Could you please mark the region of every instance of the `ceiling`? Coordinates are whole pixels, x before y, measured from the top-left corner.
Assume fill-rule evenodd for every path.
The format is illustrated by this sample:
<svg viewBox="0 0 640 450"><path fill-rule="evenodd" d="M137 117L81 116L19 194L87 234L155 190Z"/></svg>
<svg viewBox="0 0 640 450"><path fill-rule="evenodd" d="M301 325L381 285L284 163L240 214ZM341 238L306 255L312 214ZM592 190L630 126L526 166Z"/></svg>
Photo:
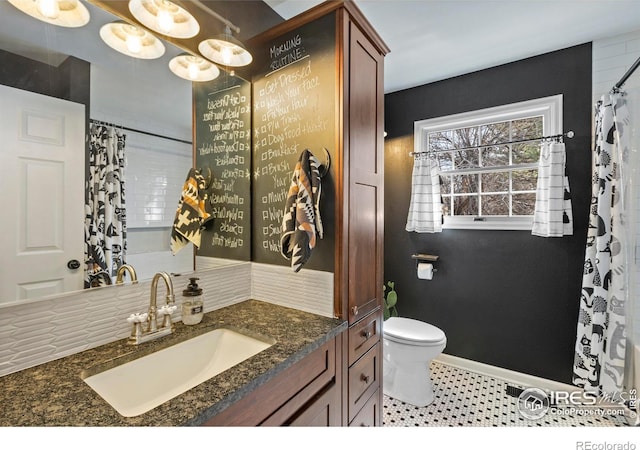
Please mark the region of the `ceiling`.
<svg viewBox="0 0 640 450"><path fill-rule="evenodd" d="M385 57L385 94L396 91L456 76L583 43L640 29L640 0L353 0L392 51ZM286 20L322 2L317 0L263 0Z"/></svg>

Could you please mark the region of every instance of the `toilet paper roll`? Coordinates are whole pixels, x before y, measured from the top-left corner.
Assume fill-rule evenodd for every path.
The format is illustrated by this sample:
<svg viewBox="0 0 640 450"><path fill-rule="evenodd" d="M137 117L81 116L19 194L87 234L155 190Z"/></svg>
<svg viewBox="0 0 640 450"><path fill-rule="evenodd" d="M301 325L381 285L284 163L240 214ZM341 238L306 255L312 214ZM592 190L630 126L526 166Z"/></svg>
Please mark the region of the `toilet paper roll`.
<svg viewBox="0 0 640 450"><path fill-rule="evenodd" d="M421 279L431 280L433 276L433 265L430 263L418 263L417 274L418 278Z"/></svg>

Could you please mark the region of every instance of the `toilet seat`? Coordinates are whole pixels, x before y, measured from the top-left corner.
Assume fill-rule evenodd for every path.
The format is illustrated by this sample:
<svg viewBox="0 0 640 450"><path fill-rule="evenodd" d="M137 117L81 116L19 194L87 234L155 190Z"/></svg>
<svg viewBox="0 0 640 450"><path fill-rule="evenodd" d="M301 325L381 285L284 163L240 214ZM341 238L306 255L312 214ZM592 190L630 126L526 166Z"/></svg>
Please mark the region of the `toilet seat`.
<svg viewBox="0 0 640 450"><path fill-rule="evenodd" d="M408 345L421 346L430 346L440 344L446 340L445 333L440 329L432 325L415 319L395 317L391 317L383 323L383 333L384 337L392 341Z"/></svg>

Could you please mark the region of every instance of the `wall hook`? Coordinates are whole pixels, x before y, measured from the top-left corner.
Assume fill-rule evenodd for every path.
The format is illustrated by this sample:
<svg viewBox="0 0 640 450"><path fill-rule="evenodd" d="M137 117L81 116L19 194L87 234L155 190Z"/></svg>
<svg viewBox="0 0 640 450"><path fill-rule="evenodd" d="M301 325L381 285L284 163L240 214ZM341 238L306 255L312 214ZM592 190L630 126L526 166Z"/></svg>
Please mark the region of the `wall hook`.
<svg viewBox="0 0 640 450"><path fill-rule="evenodd" d="M202 169L198 169L198 170L203 177L205 181L205 189L209 188L212 182L212 172L209 166L207 166Z"/></svg>
<svg viewBox="0 0 640 450"><path fill-rule="evenodd" d="M329 171L331 164L331 157L329 151L325 148L323 146L323 150L325 154L325 161L320 167L320 175L319 173L320 178L324 178L324 177Z"/></svg>

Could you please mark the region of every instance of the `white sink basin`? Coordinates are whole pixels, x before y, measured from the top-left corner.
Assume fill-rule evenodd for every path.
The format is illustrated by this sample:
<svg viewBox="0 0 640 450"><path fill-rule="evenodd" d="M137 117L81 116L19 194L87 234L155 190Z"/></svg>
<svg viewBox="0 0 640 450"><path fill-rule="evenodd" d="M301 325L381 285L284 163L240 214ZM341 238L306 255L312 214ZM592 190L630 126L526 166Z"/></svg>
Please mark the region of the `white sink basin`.
<svg viewBox="0 0 640 450"><path fill-rule="evenodd" d="M85 378L86 383L123 416L132 417L142 414L198 385L273 345L276 341L266 342L222 327L148 355Z"/></svg>

